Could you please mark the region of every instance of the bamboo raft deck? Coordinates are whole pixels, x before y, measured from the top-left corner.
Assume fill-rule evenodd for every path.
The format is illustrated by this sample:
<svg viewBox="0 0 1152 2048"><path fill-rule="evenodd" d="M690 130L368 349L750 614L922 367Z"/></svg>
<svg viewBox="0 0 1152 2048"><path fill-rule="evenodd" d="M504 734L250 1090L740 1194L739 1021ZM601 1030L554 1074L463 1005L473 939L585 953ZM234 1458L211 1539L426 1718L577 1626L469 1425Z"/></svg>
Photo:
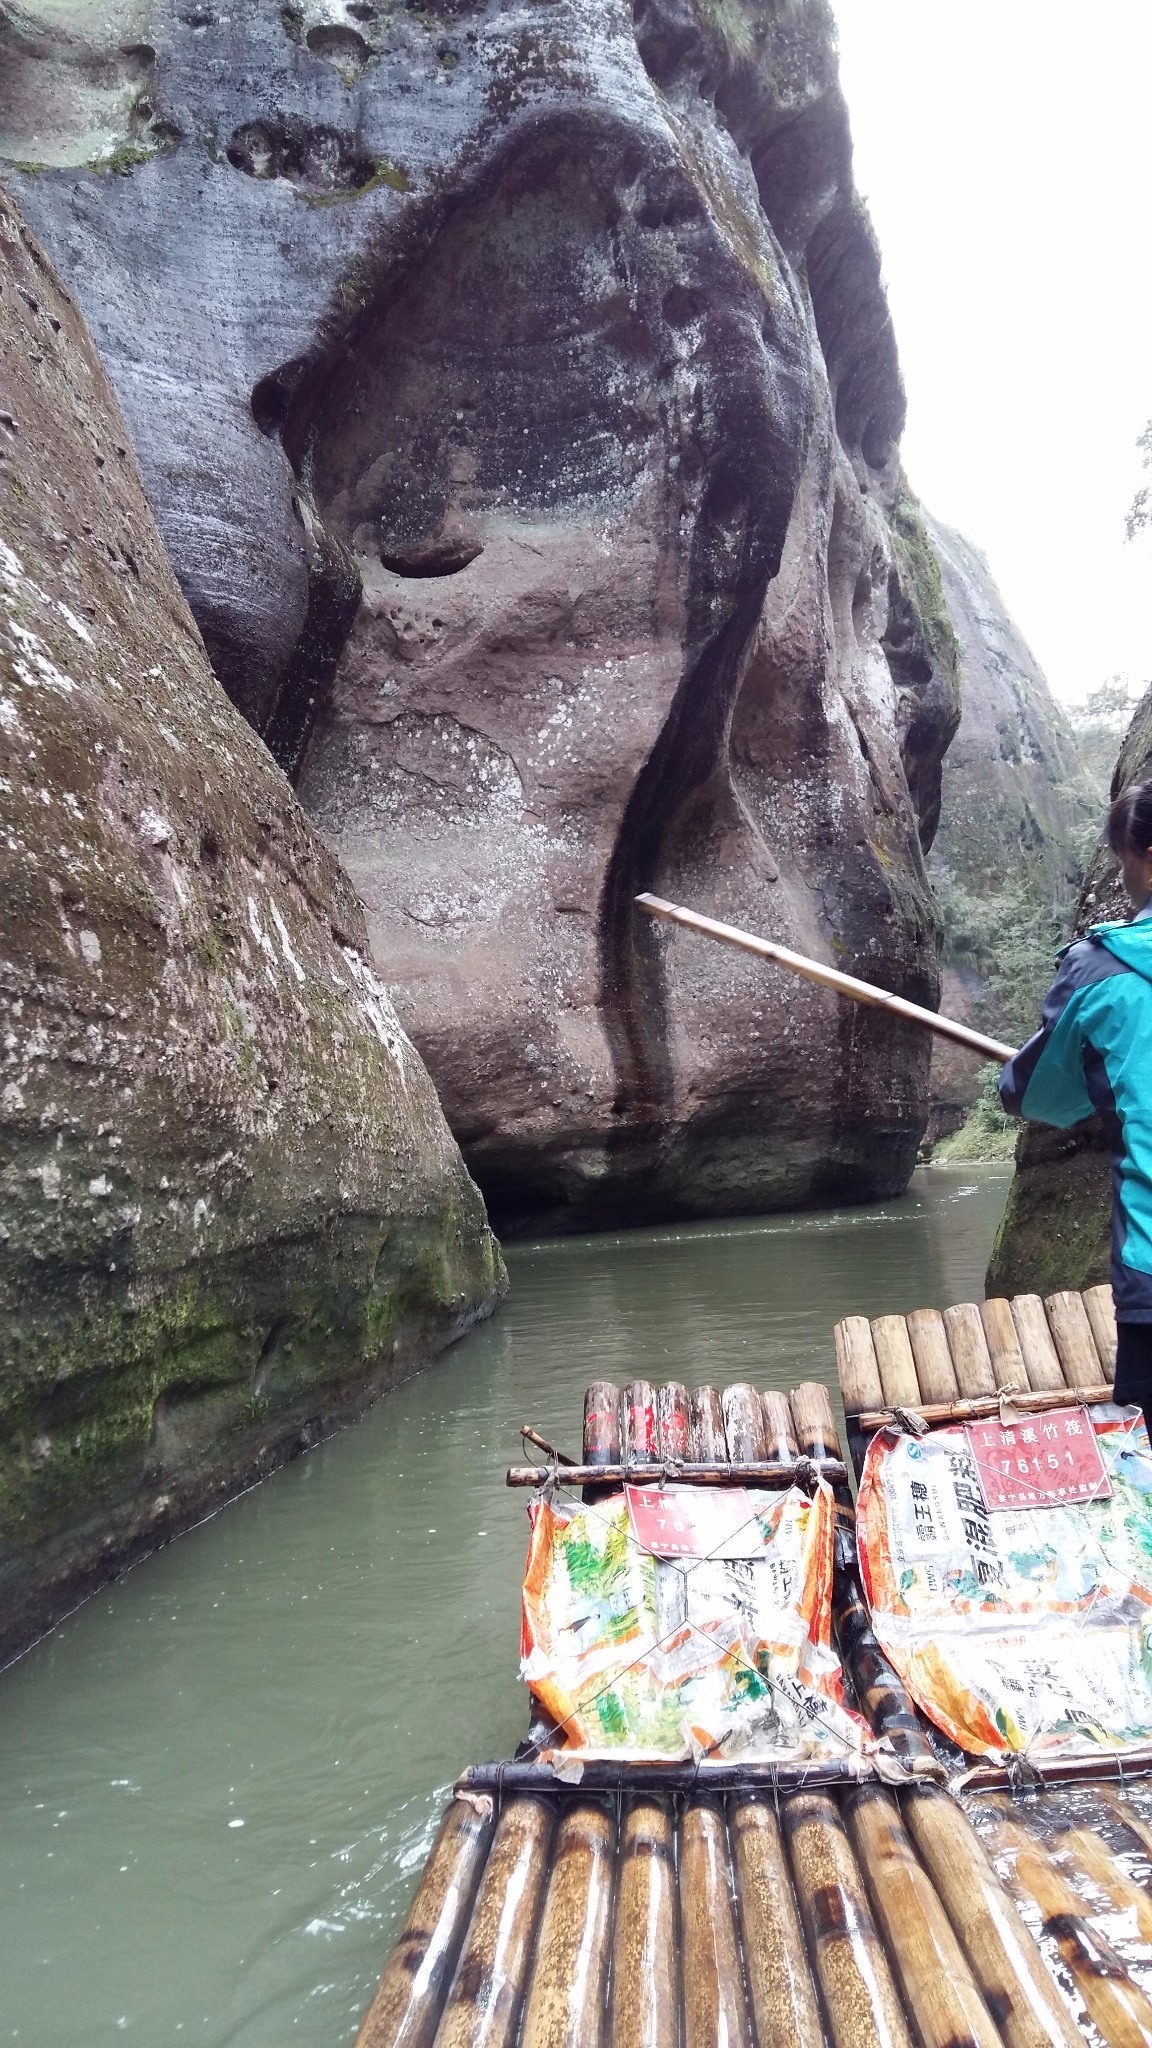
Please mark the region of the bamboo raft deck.
<svg viewBox="0 0 1152 2048"><path fill-rule="evenodd" d="M357 2048L830 2048L1075 2048L1086 2039L1113 2048L1152 2048L1152 1891L1152 1788L1137 1781L1152 1759L1127 1758L1115 1786L1085 1781L1082 1769L1048 1770L1040 1796L1009 1800L1010 1773L990 1764L970 1773L960 1796L945 1787L944 1742L922 1721L875 1639L861 1595L846 1473L827 1388L814 1384L782 1392L597 1383L587 1389L581 1460L567 1460L531 1431L548 1464L513 1468L509 1483L566 1487L593 1499L632 1478L784 1486L828 1478L838 1501L833 1619L848 1691L875 1734L870 1754L789 1765L562 1758L539 1716L516 1759L466 1770L447 1808L407 1918L357 2039ZM1014 1402L1109 1399L1116 1344L1109 1289L876 1319L848 1318L836 1328L836 1355L856 1469L871 1434L898 1410L922 1409L930 1422L995 1411L1005 1390Z"/></svg>

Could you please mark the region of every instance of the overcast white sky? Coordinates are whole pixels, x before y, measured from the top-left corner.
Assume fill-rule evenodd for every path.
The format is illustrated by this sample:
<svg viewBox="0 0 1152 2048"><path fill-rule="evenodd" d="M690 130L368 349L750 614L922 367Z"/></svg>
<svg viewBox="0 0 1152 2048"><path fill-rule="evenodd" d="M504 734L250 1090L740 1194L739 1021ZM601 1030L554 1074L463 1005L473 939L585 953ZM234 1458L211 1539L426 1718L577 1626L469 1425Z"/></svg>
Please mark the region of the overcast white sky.
<svg viewBox="0 0 1152 2048"><path fill-rule="evenodd" d="M834 0L840 28L842 78L852 115L857 179L878 231L909 400L904 465L927 508L982 547L1011 610L1061 697L1076 699L1113 672L1152 680L1152 534L1125 543L1123 515L1142 476L1135 440L1152 411L1152 0L922 0Z"/></svg>

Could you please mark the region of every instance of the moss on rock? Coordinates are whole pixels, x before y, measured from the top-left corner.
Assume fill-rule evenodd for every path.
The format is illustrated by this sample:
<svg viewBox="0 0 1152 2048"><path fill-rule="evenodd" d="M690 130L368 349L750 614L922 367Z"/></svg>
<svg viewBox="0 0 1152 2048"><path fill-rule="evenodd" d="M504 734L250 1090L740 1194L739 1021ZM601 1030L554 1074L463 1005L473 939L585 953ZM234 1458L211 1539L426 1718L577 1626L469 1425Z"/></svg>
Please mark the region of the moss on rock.
<svg viewBox="0 0 1152 2048"><path fill-rule="evenodd" d="M370 963L360 905L262 744L219 689L164 556L115 404L78 314L14 210L0 196L0 233L18 288L0 298L0 373L8 409L0 454L0 716L9 753L0 873L0 994L6 1021L0 1064L0 1181L5 1196L0 1281L0 1653L18 1648L80 1592L355 1411L493 1307L505 1283L500 1255L427 1076Z"/></svg>

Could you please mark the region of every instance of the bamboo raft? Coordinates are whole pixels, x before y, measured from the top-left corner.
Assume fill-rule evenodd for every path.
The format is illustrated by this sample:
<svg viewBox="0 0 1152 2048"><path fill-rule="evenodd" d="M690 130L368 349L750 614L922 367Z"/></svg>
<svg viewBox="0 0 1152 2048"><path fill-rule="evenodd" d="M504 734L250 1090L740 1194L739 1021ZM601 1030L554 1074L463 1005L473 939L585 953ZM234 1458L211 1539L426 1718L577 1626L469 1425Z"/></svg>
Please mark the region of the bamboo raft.
<svg viewBox="0 0 1152 2048"><path fill-rule="evenodd" d="M838 1501L833 1619L848 1691L875 1734L870 1753L801 1764L562 1759L539 1716L515 1759L465 1771L446 1810L410 1910L357 2039L357 2048L830 2048L1073 2048L1087 2038L1114 2048L1152 2048L1152 1978L1142 1943L1152 1943L1152 1787L1138 1781L1152 1760L1128 1757L1115 1785L1051 1782L1086 1777L1075 1765L1049 1771L1039 1795L1013 1800L1008 1772L987 1765L969 1774L961 1796L944 1786L943 1741L926 1727L876 1642L860 1592L850 1497L831 1401L822 1384L780 1392L597 1382L587 1389L580 1458L567 1458L529 1429L547 1464L511 1468L509 1483L614 1492L625 1478L784 1486L828 1478ZM941 1422L1032 1401L1109 1399L1116 1344L1108 1289L876 1319L848 1318L836 1328L836 1357L857 1470L870 1435L898 1410Z"/></svg>

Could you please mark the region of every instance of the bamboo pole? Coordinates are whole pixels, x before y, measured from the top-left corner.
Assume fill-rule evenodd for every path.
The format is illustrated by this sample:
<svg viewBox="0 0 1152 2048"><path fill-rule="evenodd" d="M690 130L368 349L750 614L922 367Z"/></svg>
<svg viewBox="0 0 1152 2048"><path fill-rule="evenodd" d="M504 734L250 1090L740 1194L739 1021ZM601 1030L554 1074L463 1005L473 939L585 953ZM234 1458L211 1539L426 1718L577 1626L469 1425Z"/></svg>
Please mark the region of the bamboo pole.
<svg viewBox="0 0 1152 2048"><path fill-rule="evenodd" d="M1070 2017L1032 1935L996 1873L979 1838L958 1802L945 1789L924 1785L901 1794L901 1811L920 1857L946 1909L986 2003L997 2020L1005 2048L1082 2048L1082 2037Z"/></svg>
<svg viewBox="0 0 1152 2048"><path fill-rule="evenodd" d="M1095 1882L1120 1912L1133 1910L1141 1942L1152 1943L1152 1898L1146 1890L1127 1876L1116 1863L1104 1841L1090 1828L1072 1828L1056 1835L1055 1845Z"/></svg>
<svg viewBox="0 0 1152 2048"><path fill-rule="evenodd" d="M505 1474L508 1487L542 1487L558 1476L565 1486L655 1484L670 1478L690 1484L729 1486L744 1485L773 1489L790 1487L816 1472L833 1484L844 1483L848 1474L842 1460L835 1458L802 1459L797 1462L718 1462L677 1464L674 1469L655 1462L565 1466L510 1466Z"/></svg>
<svg viewBox="0 0 1152 2048"><path fill-rule="evenodd" d="M429 2048L436 2033L442 2004L472 1911L473 1903L495 1826L492 1800L455 1798L448 1806L400 1935L356 2039L356 2048Z"/></svg>
<svg viewBox="0 0 1152 2048"><path fill-rule="evenodd" d="M436 2037L436 2048L510 2048L515 2038L531 1959L538 1911L548 1866L548 1852L554 1817L554 1808L535 1797L509 1800L500 1816L463 1951Z"/></svg>
<svg viewBox="0 0 1152 2048"><path fill-rule="evenodd" d="M558 1830L519 2048L600 2048L604 2039L607 1972L610 1949L610 1921L616 1829L614 1820L603 1806L586 1802L565 1813Z"/></svg>
<svg viewBox="0 0 1152 2048"><path fill-rule="evenodd" d="M668 1804L649 1798L633 1800L625 1813L621 1844L613 1945L610 2038L613 2048L678 2048L679 2010L675 1938L675 1878L672 1824Z"/></svg>
<svg viewBox="0 0 1152 2048"><path fill-rule="evenodd" d="M1011 1405L1022 1413L1032 1413L1074 1406L1113 1403L1114 1395L1112 1385L1084 1388L1064 1388L1054 1392L1015 1394L1010 1395ZM999 1415L999 1398L986 1397L978 1399L930 1403L917 1402L905 1404L929 1425L985 1419ZM896 1416L891 1408L867 1410L854 1419L861 1432L871 1432L894 1422Z"/></svg>
<svg viewBox="0 0 1152 2048"><path fill-rule="evenodd" d="M759 1395L750 1384L736 1383L724 1388L721 1395L729 1457L734 1461L756 1463L765 1460L769 1456L763 1408Z"/></svg>
<svg viewBox="0 0 1152 2048"><path fill-rule="evenodd" d="M519 1432L521 1437L546 1453L552 1461L564 1466L573 1466L576 1461L573 1457L559 1450L547 1439L532 1427L527 1425L522 1425Z"/></svg>
<svg viewBox="0 0 1152 2048"><path fill-rule="evenodd" d="M809 1952L824 1998L834 2048L911 2048L910 2036L882 1943L875 1927L864 1885L837 1806L828 1794L800 1792L783 1801L782 1815L796 1889L807 1934Z"/></svg>
<svg viewBox="0 0 1152 2048"><path fill-rule="evenodd" d="M689 1401L689 1449L692 1460L703 1463L720 1461L728 1457L722 1404L719 1391L710 1384L692 1390Z"/></svg>
<svg viewBox="0 0 1152 2048"><path fill-rule="evenodd" d="M878 1008L950 1039L999 1064L1014 1057L1014 1049L899 996L771 942L699 914L651 894L643 893L634 898L637 905L652 915L680 925L774 963L856 1001Z"/></svg>
<svg viewBox="0 0 1152 2048"><path fill-rule="evenodd" d="M1028 1832L1013 1821L1002 1821L993 1835L997 1846L1012 1856L1017 1885L1031 1896L1043 1917L1043 1932L1052 1938L1068 1969L1088 2015L1109 2048L1152 2048L1152 2004L1129 1974L1116 1952L1093 1925L1086 1904Z"/></svg>
<svg viewBox="0 0 1152 2048"><path fill-rule="evenodd" d="M682 1460L687 1458L689 1449L689 1401L686 1387L682 1383L671 1382L660 1385L657 1392L658 1455L667 1460Z"/></svg>
<svg viewBox="0 0 1152 2048"><path fill-rule="evenodd" d="M732 1801L728 1822L737 1872L746 1973L759 2048L823 2048L824 2036L777 1813L765 1797L744 1797Z"/></svg>
<svg viewBox="0 0 1152 2048"><path fill-rule="evenodd" d="M922 2048L952 2048L962 2040L967 2048L1002 2048L1000 2035L978 1990L941 1901L914 1852L892 1793L873 1785L848 1795L849 1830L859 1864L867 1876L871 1898L903 1987L905 2007L912 2017Z"/></svg>
<svg viewBox="0 0 1152 2048"><path fill-rule="evenodd" d="M685 2048L751 2048L745 2001L727 1833L722 1812L708 1800L693 1800L686 1807L680 1825L680 1894Z"/></svg>
<svg viewBox="0 0 1152 2048"><path fill-rule="evenodd" d="M580 1751L565 1750L562 1762L563 1776L558 1776L550 1758L495 1761L469 1766L457 1782L456 1790L498 1796L534 1792L568 1802L600 1792L631 1791L665 1795L705 1789L711 1792L780 1792L803 1786L840 1786L873 1780L878 1775L869 1757L855 1751L825 1759L803 1759L793 1762L767 1762L696 1760L643 1760L628 1755L583 1759ZM926 1746L924 1773L939 1777L942 1769ZM914 1761L908 1767L916 1774Z"/></svg>

